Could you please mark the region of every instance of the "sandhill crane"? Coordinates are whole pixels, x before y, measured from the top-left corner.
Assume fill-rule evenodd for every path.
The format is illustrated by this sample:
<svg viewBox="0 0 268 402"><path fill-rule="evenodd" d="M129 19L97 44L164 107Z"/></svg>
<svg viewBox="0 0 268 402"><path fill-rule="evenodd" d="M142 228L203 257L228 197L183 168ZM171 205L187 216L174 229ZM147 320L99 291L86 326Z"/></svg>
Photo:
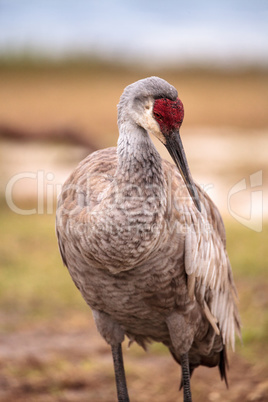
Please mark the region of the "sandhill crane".
<svg viewBox="0 0 268 402"><path fill-rule="evenodd" d="M219 367L221 378L227 382L226 373L227 358L225 348L230 343L234 346L235 331L240 332L239 317L236 302L236 292L225 244L225 229L217 208L204 191L193 182L179 134L184 114L183 106L176 89L164 80L157 77L150 77L136 82L126 87L120 99L118 110L119 139L117 147L96 151L83 160L65 183L58 202L57 217L57 233L61 256L74 282L92 311L98 331L111 347L114 365L118 401L129 401L125 376L121 344L126 334L131 344L135 341L144 348L149 341L161 342L168 347L173 357L182 367L181 385L184 390L184 401L191 402L190 377L194 369L200 365ZM167 148L176 165L161 159L148 134L156 136Z"/></svg>

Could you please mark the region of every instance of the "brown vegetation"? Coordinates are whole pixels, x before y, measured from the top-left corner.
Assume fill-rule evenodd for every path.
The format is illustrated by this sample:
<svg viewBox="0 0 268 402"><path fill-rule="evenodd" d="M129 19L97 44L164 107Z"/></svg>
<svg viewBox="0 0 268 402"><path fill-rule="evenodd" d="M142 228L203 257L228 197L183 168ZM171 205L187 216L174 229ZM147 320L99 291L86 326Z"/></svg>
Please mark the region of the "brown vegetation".
<svg viewBox="0 0 268 402"><path fill-rule="evenodd" d="M252 72L240 71L218 72L194 71L174 71L142 70L138 68L134 70L105 68L101 66L97 69L84 66L80 69L67 68L63 66L58 68L46 67L40 69L32 67L25 70L4 68L0 69L0 85L1 89L0 106L0 124L4 124L8 127L15 127L32 132L39 133L52 127L69 127L76 132L80 132L89 137L101 147L114 144L117 136L116 113L116 105L125 86L138 79L151 75L158 75L172 83L178 90L186 110L184 128L195 126L226 126L239 127L247 131L256 128L266 128L268 124L268 73L259 71Z"/></svg>

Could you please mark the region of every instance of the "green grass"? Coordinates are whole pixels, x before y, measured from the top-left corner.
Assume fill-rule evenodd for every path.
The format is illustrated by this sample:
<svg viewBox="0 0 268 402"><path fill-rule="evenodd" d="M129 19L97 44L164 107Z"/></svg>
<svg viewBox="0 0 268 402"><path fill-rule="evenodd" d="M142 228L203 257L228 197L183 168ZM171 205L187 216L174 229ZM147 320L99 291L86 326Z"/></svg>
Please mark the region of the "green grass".
<svg viewBox="0 0 268 402"><path fill-rule="evenodd" d="M237 223L231 225L227 225L227 247L230 258L239 295L239 306L242 322L242 329L243 345L238 344L237 351L253 363L260 361L266 364L268 369L268 360L262 357L268 353L268 280L267 276L268 258L267 248L268 240L268 225L265 224L261 233L254 232Z"/></svg>
<svg viewBox="0 0 268 402"><path fill-rule="evenodd" d="M242 278L249 278L253 279L263 277L265 280L267 276L268 258L267 248L268 234L268 224L264 225L262 232L258 233L251 230L237 223L234 224L226 226L227 246L231 261L237 275Z"/></svg>
<svg viewBox="0 0 268 402"><path fill-rule="evenodd" d="M55 232L55 217L51 215L36 215L24 216L15 214L2 204L0 215L1 224L0 229L1 242L0 247L0 309L9 316L8 325L20 326L24 323L50 318L54 319L60 315L64 314L73 309L83 309L87 308L79 293L76 289L69 275L67 268L63 266L58 250Z"/></svg>
<svg viewBox="0 0 268 402"><path fill-rule="evenodd" d="M10 331L25 325L30 326L41 321L56 321L61 317L66 317L77 313L88 314L88 308L73 283L66 268L62 264L58 250L54 227L55 216L51 215L41 215L21 216L12 212L2 202L0 213L0 234L1 238L0 247L0 312L2 316L7 318L2 321L1 331ZM268 352L268 283L267 274L268 256L266 249L268 242L268 225L264 226L262 233L256 233L238 224L228 223L227 230L228 250L239 294L240 302L239 306L241 314L243 327L243 346L238 345L238 350L244 357L253 362L257 361L261 354ZM157 353L163 353L159 345L155 345L153 350Z"/></svg>

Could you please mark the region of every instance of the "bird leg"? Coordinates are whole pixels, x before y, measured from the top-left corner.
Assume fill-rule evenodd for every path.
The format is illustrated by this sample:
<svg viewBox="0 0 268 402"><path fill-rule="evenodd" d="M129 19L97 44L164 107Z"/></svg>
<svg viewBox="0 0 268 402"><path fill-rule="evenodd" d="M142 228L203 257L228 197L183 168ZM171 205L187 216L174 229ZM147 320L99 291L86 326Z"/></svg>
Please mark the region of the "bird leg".
<svg viewBox="0 0 268 402"><path fill-rule="evenodd" d="M192 402L192 399L190 385L190 375L189 362L188 353L185 353L180 356L181 361L182 373L183 390L184 396L184 402Z"/></svg>
<svg viewBox="0 0 268 402"><path fill-rule="evenodd" d="M119 344L111 345L113 359L115 375L116 383L117 390L118 402L129 402L129 399L127 387L125 373L123 359L122 348L121 343L117 343Z"/></svg>

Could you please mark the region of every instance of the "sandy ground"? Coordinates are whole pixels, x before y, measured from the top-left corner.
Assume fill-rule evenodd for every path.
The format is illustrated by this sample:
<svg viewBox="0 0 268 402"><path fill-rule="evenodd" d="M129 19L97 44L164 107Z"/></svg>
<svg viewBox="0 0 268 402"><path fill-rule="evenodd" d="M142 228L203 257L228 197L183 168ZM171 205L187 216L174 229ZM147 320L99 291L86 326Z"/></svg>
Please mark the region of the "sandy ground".
<svg viewBox="0 0 268 402"><path fill-rule="evenodd" d="M97 333L92 320L74 325L74 322L62 320L60 326L54 327L52 323L27 330L22 330L18 332L0 335L0 401L36 401L40 402L47 401L116 401L111 354L109 348ZM180 379L180 369L168 353L154 351L146 353L136 346L127 349L126 341L124 347L124 355L131 402L150 401L163 402L182 401L182 393L178 391ZM230 358L229 391L220 380L217 369L198 368L193 375L192 384L194 401L199 402L212 401L268 401L268 389L267 372L250 364L242 357L232 353Z"/></svg>
<svg viewBox="0 0 268 402"><path fill-rule="evenodd" d="M204 128L182 130L182 136L184 145L193 177L208 193L225 217L237 220L246 226L259 229L263 218L268 219L268 204L263 200L268 198L268 182L264 180L268 170L267 150L268 146L268 130L253 130L246 132L241 129L202 127ZM9 182L8 197L12 196L15 200L35 198L37 203L40 196L45 203L52 205L51 197L55 197L60 191L62 184L80 160L84 158L87 152L82 146L41 144L36 142L25 143L1 140L0 157L1 177L0 192L4 193ZM153 140L158 150L165 159L171 160L169 154L158 140ZM252 203L252 193L261 192L260 197Z"/></svg>

